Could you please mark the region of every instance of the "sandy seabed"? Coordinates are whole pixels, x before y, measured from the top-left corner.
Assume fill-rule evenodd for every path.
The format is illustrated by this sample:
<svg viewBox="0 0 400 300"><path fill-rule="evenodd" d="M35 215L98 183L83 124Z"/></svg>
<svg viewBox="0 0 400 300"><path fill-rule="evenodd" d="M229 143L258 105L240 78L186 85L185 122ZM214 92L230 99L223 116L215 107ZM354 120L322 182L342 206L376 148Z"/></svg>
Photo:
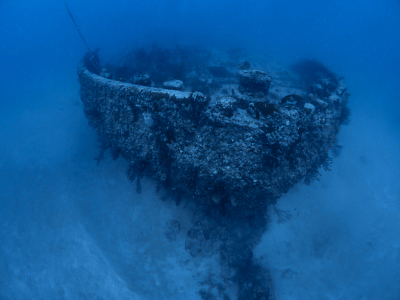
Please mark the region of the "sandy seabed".
<svg viewBox="0 0 400 300"><path fill-rule="evenodd" d="M0 246L0 299L202 299L198 293L210 273L218 277L219 267L216 256L203 259L194 259L186 252L184 243L187 230L193 226L193 208L184 200L179 207L155 192L155 184L149 179L144 179L142 193L138 195L126 176L127 163L120 159L114 161L108 156L99 166L94 159L98 153L95 131L90 129L83 114L78 92L77 79L72 74L70 78L45 78L49 84L34 82L18 91L19 101L31 104L4 112L0 122L2 126L0 152L1 175ZM270 211L271 221L261 243L255 250L255 257L270 270L277 299L397 299L400 295L400 241L400 225L398 217L400 210L400 187L397 180L400 176L399 135L385 120L367 111L353 112L351 124L342 129L339 140L344 147L340 156L334 160L332 170L310 186L298 185L277 203L279 208L291 211L293 218L286 223L277 224L275 215ZM176 218L180 220L181 230L175 240L168 239L165 232L165 223ZM350 102L357 101L357 91L352 91Z"/></svg>

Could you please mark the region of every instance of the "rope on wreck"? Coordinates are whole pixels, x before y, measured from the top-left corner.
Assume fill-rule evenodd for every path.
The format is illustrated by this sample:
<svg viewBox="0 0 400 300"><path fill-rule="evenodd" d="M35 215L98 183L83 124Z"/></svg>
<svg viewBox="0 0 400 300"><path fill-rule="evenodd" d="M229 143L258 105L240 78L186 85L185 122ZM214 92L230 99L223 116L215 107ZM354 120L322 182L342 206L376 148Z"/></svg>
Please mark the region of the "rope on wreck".
<svg viewBox="0 0 400 300"><path fill-rule="evenodd" d="M76 22L74 17L66 1L67 0L63 0L64 4L69 15L72 21L73 22L78 33L86 47L90 56L90 59L93 64L99 73L101 72L100 64L99 63L96 58L94 54L91 50L82 33Z"/></svg>

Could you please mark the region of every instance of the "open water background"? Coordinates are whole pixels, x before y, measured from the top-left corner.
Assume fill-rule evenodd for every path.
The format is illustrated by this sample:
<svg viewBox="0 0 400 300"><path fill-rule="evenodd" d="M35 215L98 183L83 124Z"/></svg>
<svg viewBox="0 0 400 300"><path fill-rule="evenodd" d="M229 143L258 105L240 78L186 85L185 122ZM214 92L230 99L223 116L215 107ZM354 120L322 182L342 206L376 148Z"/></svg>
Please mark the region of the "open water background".
<svg viewBox="0 0 400 300"><path fill-rule="evenodd" d="M194 44L210 47L240 47L283 65L292 63L301 58L315 58L322 61L336 73L344 77L350 93L351 124L342 128L339 139L344 148L340 157L334 160L333 169L311 186L298 185L279 201L279 207L293 212L293 218L285 224L276 224L273 214L270 227L256 251L256 256L270 269L277 299L400 299L400 55L400 1L342 1L266 1L234 0L228 1L190 0L108 1L68 0L69 5L90 47L101 47L101 58L111 57L130 47L155 41L161 45ZM41 1L3 0L0 4L0 293L0 299L199 299L196 270L207 272L198 264L182 270L177 257L186 255L179 246L166 243L158 231L159 220L180 213L158 199L151 182L145 182L146 192L138 196L125 177L126 162L107 160L98 167L93 159L97 154L96 134L88 127L80 102L76 72L79 61L86 51L61 1Z"/></svg>

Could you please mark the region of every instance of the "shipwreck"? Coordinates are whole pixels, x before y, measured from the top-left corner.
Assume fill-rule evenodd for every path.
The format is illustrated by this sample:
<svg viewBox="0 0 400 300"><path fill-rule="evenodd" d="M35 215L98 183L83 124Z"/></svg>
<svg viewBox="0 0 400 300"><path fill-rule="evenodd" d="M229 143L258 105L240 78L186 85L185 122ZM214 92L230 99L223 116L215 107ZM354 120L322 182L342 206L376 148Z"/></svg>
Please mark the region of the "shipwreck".
<svg viewBox="0 0 400 300"><path fill-rule="evenodd" d="M252 259L252 249L258 242L267 225L266 211L268 206L275 205L278 199L297 183L311 184L312 180L319 180L321 169L329 170L333 158L340 149L337 138L341 126L348 121L349 111L347 106L348 94L344 81L319 62L314 60L303 60L284 70L259 66L253 67L248 61L215 59L211 53L207 58L195 59L180 49L167 52L159 49L149 51L139 48L120 66L109 65L101 70L92 66L89 59L83 59L78 71L81 97L89 124L98 131L102 141L101 154L109 149L114 158L121 156L131 164L126 174L141 192L140 179L144 176L151 177L174 197L177 205L182 197L191 198L206 215L187 235L187 249L192 256L207 254L205 249L217 247L221 258L221 265L230 270L228 279L238 285L238 299L272 299L273 295L268 279L268 271L260 268ZM290 217L288 213L275 209L282 222Z"/></svg>

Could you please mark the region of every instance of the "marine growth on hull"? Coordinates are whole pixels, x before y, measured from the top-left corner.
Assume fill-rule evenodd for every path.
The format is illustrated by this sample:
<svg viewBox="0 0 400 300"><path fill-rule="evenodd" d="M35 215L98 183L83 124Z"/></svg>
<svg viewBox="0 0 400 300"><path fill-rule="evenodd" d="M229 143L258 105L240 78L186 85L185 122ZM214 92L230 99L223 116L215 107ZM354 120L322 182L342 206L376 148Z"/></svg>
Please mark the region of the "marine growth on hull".
<svg viewBox="0 0 400 300"><path fill-rule="evenodd" d="M153 178L174 196L178 205L182 197L190 197L201 208L205 216L187 235L187 249L192 256L204 255L204 249L217 247L221 257L221 265L230 270L226 275L238 285L238 299L270 299L272 293L267 279L267 270L262 270L252 260L252 249L266 229L266 209L297 183L302 181L307 184L320 178L319 168L328 170L332 162L331 156L338 152L337 135L341 125L348 121L347 94L343 80L333 73L320 62L313 60L301 60L286 70L253 64L241 58L240 50L221 52L180 47L169 49L154 46L133 50L113 64L105 65L99 74L86 56L78 71L85 113L91 126L97 129L102 139L102 151L109 149L114 157L122 156L131 163L127 175L141 190L140 179L145 175ZM277 211L283 221L289 217L286 213ZM245 279L238 274L247 274Z"/></svg>

